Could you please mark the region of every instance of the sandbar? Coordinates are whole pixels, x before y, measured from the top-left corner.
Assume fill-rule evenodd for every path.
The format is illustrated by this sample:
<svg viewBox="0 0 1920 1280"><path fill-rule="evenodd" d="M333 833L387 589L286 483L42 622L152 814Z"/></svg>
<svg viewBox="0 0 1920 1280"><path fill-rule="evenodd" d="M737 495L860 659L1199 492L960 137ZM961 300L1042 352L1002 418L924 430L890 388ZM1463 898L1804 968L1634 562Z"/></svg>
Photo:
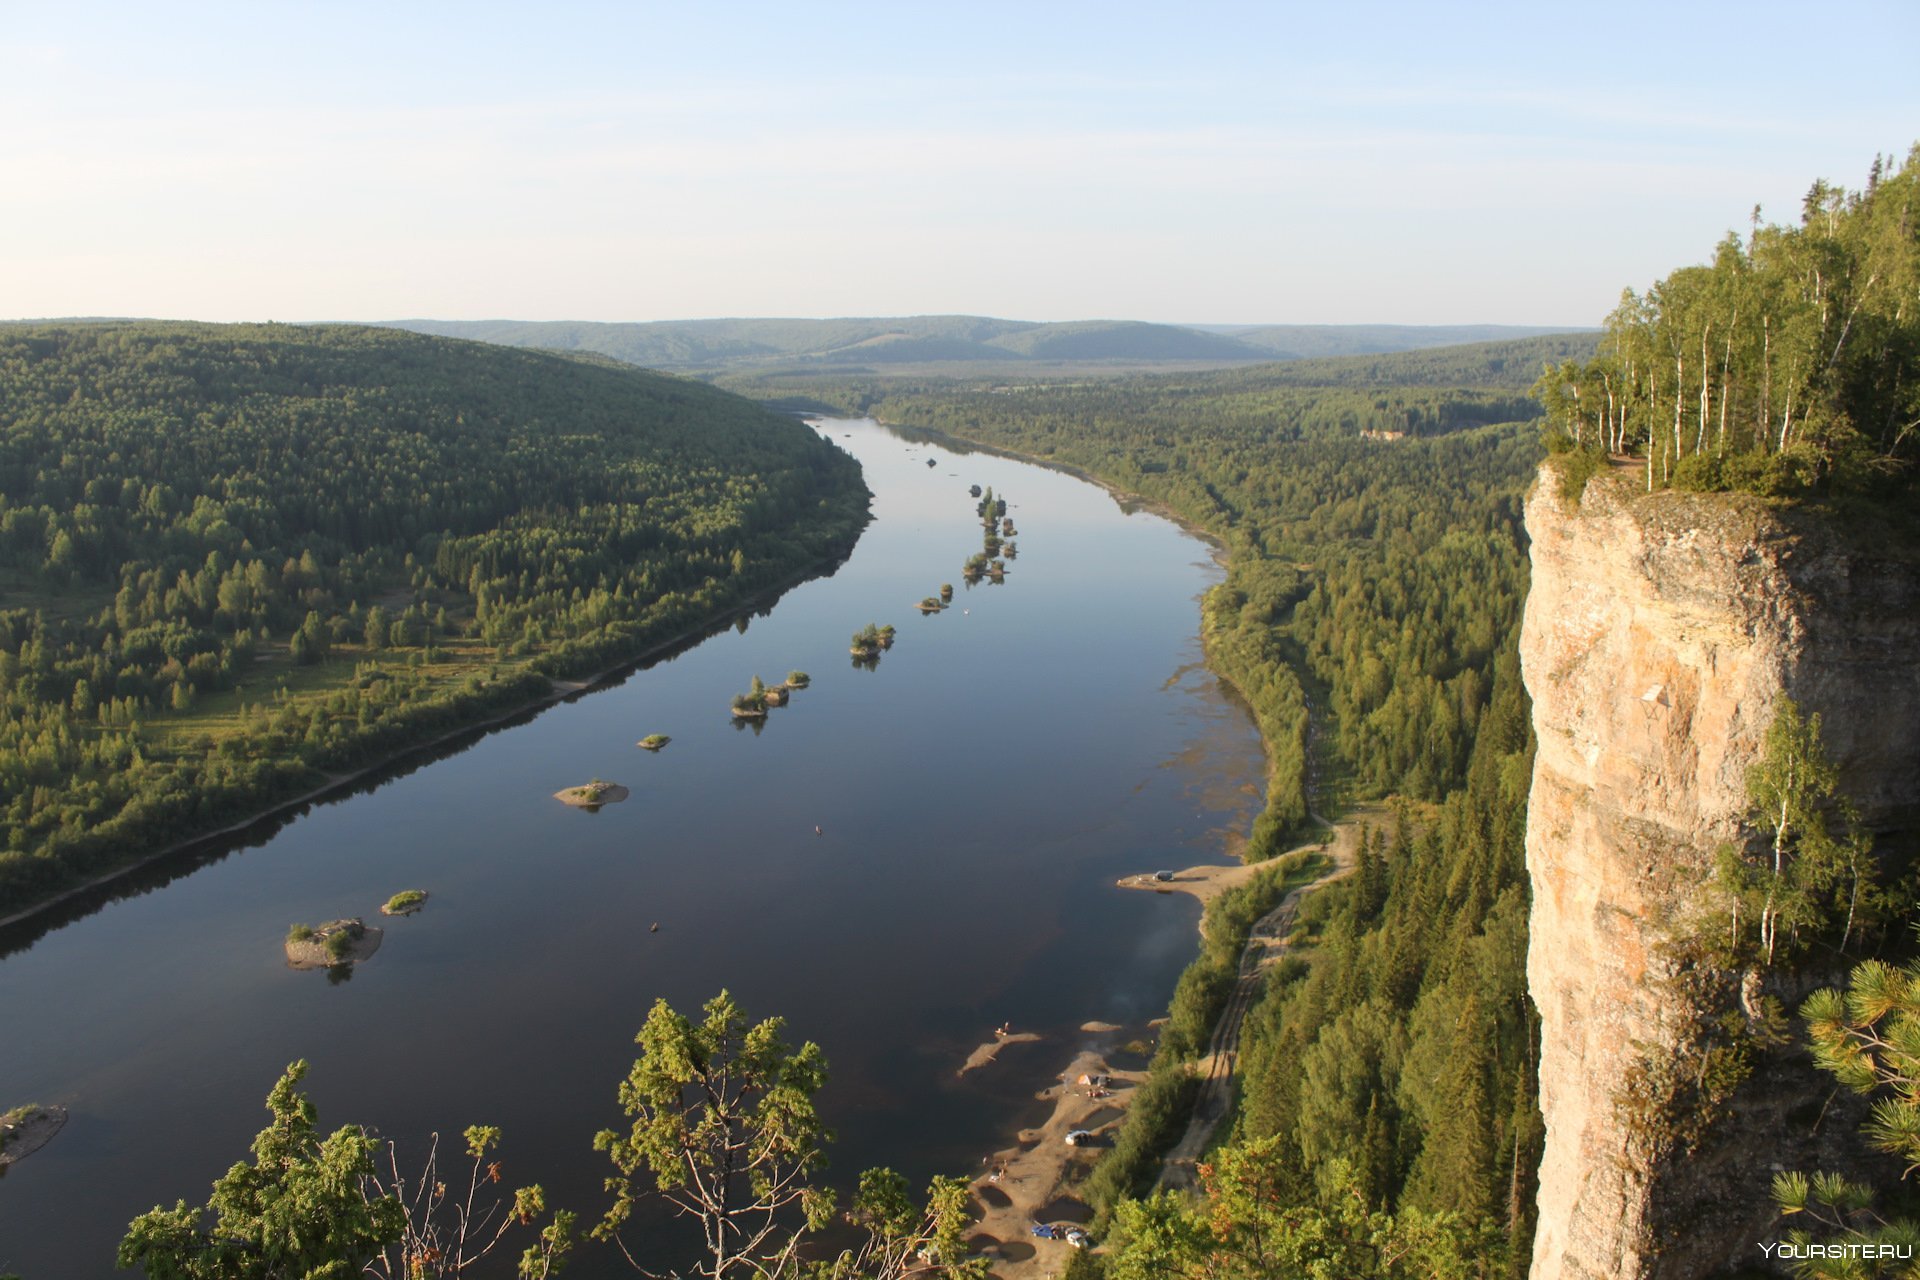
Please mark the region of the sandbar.
<svg viewBox="0 0 1920 1280"><path fill-rule="evenodd" d="M45 1145L57 1134L67 1121L68 1113L64 1107L56 1105L45 1107L34 1107L25 1117L7 1122L0 1130L0 1170L29 1156Z"/></svg>

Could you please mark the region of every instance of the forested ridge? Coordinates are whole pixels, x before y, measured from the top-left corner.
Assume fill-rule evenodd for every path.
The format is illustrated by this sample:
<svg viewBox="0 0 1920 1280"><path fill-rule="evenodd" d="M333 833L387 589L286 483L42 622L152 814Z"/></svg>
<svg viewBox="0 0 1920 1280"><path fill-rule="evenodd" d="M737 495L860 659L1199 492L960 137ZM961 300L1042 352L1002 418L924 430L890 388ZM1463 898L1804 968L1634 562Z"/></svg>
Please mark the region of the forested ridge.
<svg viewBox="0 0 1920 1280"><path fill-rule="evenodd" d="M1093 320L1040 323L979 316L925 315L921 316L819 319L747 318L646 322L642 323L400 320L393 327L511 345L598 353L651 368L729 370L806 365L850 369L865 366L1055 366L1080 362L1110 367L1176 362L1218 364L1431 347L1528 336L1545 330L1499 326L1185 326L1118 320Z"/></svg>
<svg viewBox="0 0 1920 1280"><path fill-rule="evenodd" d="M1309 830L1309 799L1336 816L1348 801L1399 796L1404 815L1369 838L1359 873L1312 896L1301 920L1314 942L1302 960L1278 968L1245 1029L1241 1106L1230 1137L1209 1159L1260 1188L1246 1203L1143 1200L1146 1149L1177 1137L1182 1096L1173 1068L1204 1045L1205 1034L1162 1035L1161 1059L1118 1144L1125 1166L1097 1174L1088 1188L1117 1232L1116 1274L1237 1274L1196 1224L1242 1218L1245 1230L1280 1235L1341 1275L1523 1274L1532 1232L1532 1175L1538 1156L1534 1018L1525 988L1527 894L1522 849L1532 737L1514 649L1527 575L1520 502L1542 455L1529 388L1544 366L1592 343L1580 336L1203 373L1014 387L901 379L762 378L754 394L837 406L1074 466L1165 505L1221 538L1231 551L1227 577L1202 606L1210 664L1246 694L1270 751L1269 805L1256 824L1246 856L1266 858ZM1203 1027L1232 965L1204 955L1175 994L1172 1027Z"/></svg>
<svg viewBox="0 0 1920 1280"><path fill-rule="evenodd" d="M853 543L868 499L855 462L807 430L744 400L695 383L599 362L359 327L224 326L119 322L0 327L0 844L0 916L140 852L214 826L406 746L547 694L553 678L595 672L703 621Z"/></svg>

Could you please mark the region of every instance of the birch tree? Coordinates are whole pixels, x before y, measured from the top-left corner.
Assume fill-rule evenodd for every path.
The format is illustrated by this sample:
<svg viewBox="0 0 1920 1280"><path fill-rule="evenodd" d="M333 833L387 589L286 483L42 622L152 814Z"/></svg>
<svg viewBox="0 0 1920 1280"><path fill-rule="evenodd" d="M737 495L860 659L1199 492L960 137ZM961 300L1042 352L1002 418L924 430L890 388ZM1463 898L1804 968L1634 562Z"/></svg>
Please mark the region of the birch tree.
<svg viewBox="0 0 1920 1280"><path fill-rule="evenodd" d="M1839 923L1839 946L1847 947L1862 924L1874 895L1870 837L1860 830L1852 804L1840 791L1837 770L1822 745L1820 715L1803 717L1796 702L1783 697L1769 726L1762 755L1748 771L1749 822L1763 842L1756 848L1722 850L1717 877L1727 896L1729 946L1738 954L1745 950L1744 933L1749 923L1756 931L1756 960L1769 966L1800 948L1822 930Z"/></svg>

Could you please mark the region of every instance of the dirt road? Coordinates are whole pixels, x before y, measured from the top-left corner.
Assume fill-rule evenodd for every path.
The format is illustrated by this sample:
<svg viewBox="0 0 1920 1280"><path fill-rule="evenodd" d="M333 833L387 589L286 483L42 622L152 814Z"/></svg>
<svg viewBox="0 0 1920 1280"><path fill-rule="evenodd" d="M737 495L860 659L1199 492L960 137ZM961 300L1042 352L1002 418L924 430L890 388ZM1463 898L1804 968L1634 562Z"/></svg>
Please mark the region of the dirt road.
<svg viewBox="0 0 1920 1280"><path fill-rule="evenodd" d="M1240 958L1238 977L1227 1005L1214 1031L1207 1056L1196 1065L1204 1074L1200 1094L1186 1132L1165 1157L1158 1186L1184 1189L1197 1189L1196 1162L1211 1141L1214 1130L1230 1109L1242 1025L1245 1015L1264 987L1266 970L1288 953L1287 938L1292 933L1300 904L1307 895L1350 873L1356 864L1360 822L1351 819L1336 826L1329 849L1331 863L1321 876L1289 893L1278 906L1255 922Z"/></svg>

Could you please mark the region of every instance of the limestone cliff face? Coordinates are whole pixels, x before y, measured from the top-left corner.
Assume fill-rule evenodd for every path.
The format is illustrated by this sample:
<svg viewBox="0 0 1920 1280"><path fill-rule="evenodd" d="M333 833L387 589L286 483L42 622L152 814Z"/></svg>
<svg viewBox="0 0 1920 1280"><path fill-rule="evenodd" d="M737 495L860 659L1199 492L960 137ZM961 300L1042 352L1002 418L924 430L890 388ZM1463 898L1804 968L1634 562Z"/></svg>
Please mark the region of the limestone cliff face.
<svg viewBox="0 0 1920 1280"><path fill-rule="evenodd" d="M1777 1239L1768 1187L1776 1168L1841 1167L1858 1146L1853 1115L1822 1108L1832 1091L1796 1053L1770 1055L1705 1141L1688 1154L1647 1157L1619 1100L1633 1071L1661 1062L1694 1019L1668 943L1699 908L1719 844L1747 838L1745 779L1782 693L1823 716L1825 743L1870 827L1913 829L1920 802L1920 567L1868 531L1840 532L1731 495L1637 494L1620 478L1595 479L1577 509L1562 500L1548 471L1527 501L1533 570L1520 647L1539 745L1531 787L1526 851L1533 887L1529 983L1542 1018L1540 1093L1546 1126L1533 1280L1693 1277L1760 1261L1755 1241ZM1776 990L1791 1007L1805 988Z"/></svg>

